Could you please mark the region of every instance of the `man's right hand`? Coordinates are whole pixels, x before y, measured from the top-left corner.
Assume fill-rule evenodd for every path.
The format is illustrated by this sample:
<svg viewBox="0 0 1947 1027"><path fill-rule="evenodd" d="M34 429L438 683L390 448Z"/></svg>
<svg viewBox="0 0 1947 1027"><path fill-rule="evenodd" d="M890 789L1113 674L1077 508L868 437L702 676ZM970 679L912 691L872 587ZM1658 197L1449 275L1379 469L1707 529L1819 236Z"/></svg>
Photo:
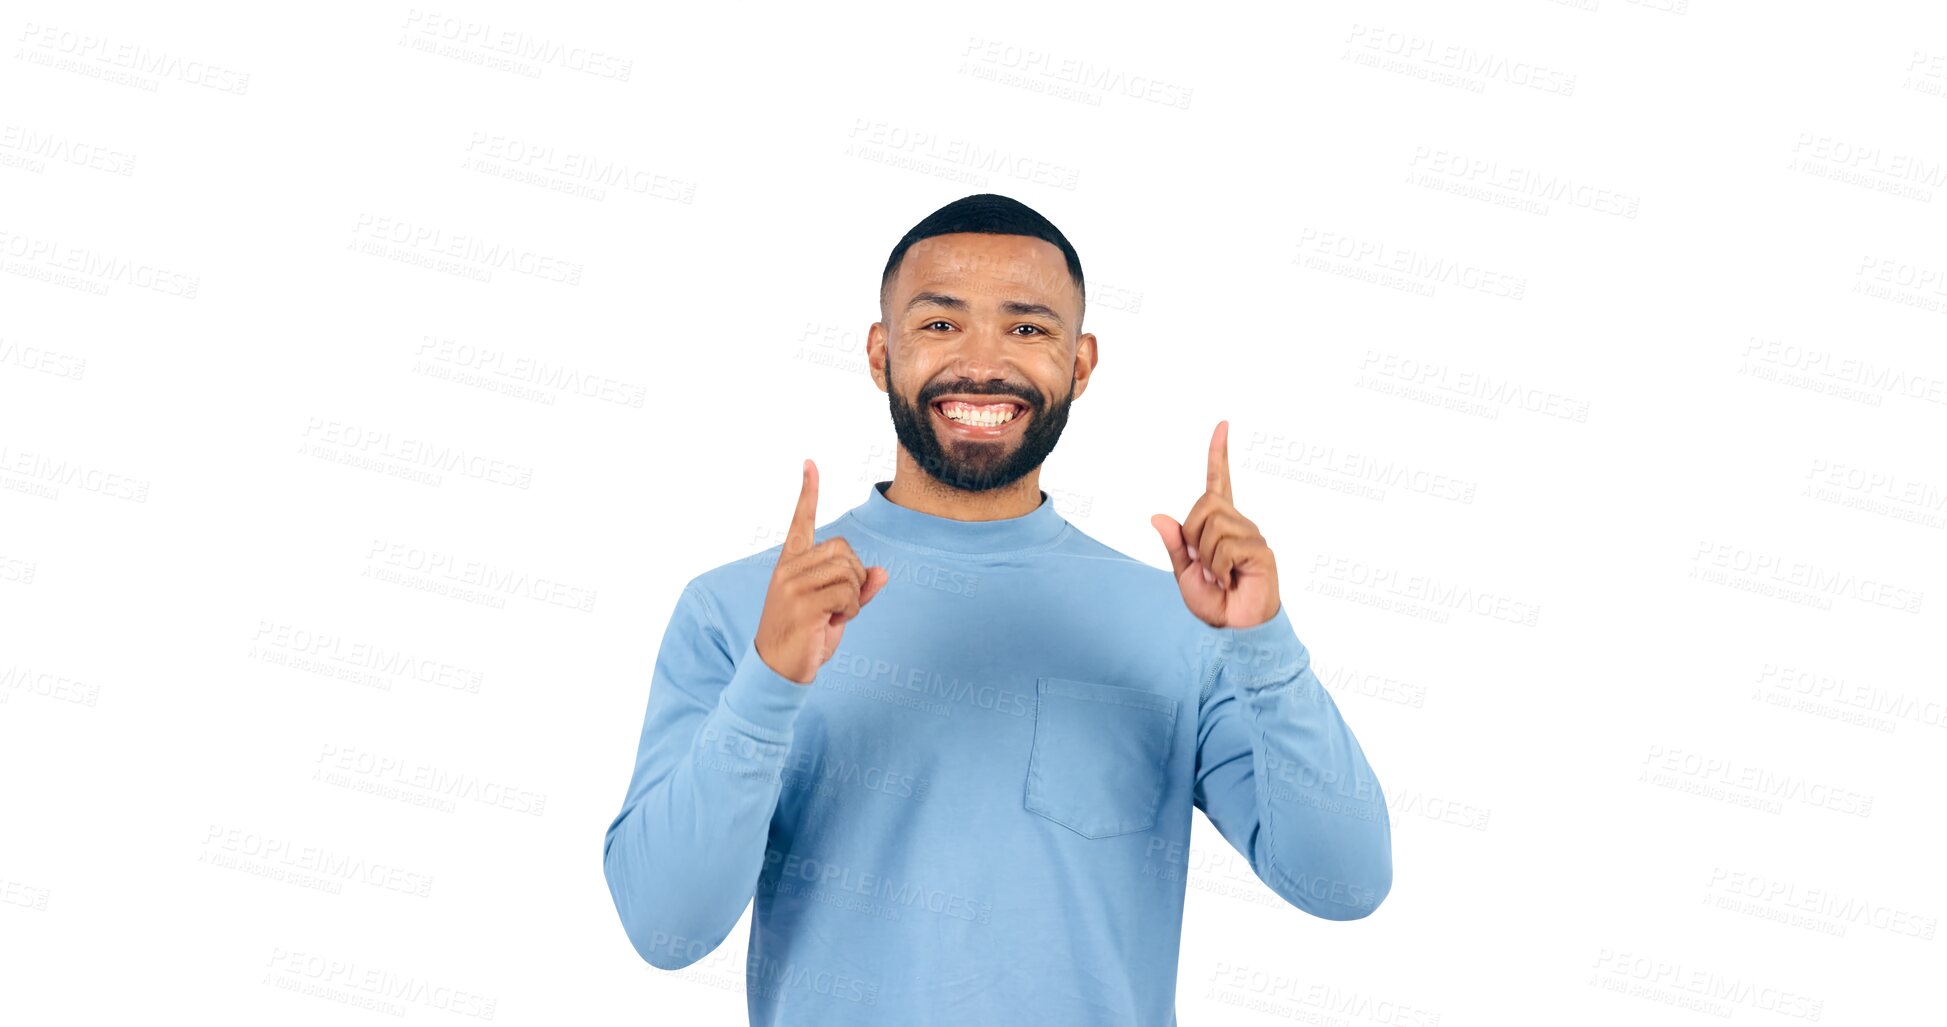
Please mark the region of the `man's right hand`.
<svg viewBox="0 0 1947 1027"><path fill-rule="evenodd" d="M817 471L814 463L806 459L800 496L770 581L755 638L757 653L774 672L801 685L811 685L819 669L836 651L847 625L886 583L890 575L884 567L864 567L847 542L839 536L813 545L817 500Z"/></svg>

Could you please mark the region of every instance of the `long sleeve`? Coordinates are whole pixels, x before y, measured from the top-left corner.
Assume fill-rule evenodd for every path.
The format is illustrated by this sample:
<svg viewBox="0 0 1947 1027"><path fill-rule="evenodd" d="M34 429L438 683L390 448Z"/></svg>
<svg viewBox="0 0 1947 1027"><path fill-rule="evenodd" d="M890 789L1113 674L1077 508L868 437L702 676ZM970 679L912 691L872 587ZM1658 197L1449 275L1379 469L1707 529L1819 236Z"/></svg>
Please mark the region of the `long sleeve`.
<svg viewBox="0 0 1947 1027"><path fill-rule="evenodd" d="M605 832L603 871L626 934L645 962L665 970L686 967L714 950L732 930L754 893L782 783L782 767L790 746L793 724L809 690L768 668L749 641L735 659L708 595L693 581L683 590L659 647L635 766L621 811Z"/></svg>
<svg viewBox="0 0 1947 1027"><path fill-rule="evenodd" d="M1295 907L1325 919L1348 920L1368 916L1389 892L1392 878L1390 821L1382 790L1355 737L1310 667L1309 656L1281 606L1271 620L1244 629L1213 629L1205 665L1205 689L1199 704L1195 803L1269 887Z"/></svg>

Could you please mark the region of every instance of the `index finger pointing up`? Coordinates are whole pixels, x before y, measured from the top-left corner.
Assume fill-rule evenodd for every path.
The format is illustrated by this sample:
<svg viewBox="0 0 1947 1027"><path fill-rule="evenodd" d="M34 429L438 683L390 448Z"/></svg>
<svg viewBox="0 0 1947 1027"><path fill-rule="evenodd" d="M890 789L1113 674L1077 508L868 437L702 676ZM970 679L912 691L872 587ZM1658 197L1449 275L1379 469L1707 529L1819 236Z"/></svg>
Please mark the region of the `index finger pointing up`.
<svg viewBox="0 0 1947 1027"><path fill-rule="evenodd" d="M803 465L803 478L801 491L782 548L782 555L789 556L812 548L814 538L818 487L817 471L814 462L807 458Z"/></svg>
<svg viewBox="0 0 1947 1027"><path fill-rule="evenodd" d="M1227 451L1227 420L1221 421L1214 432L1210 444L1207 477L1207 491L1225 499L1231 498Z"/></svg>

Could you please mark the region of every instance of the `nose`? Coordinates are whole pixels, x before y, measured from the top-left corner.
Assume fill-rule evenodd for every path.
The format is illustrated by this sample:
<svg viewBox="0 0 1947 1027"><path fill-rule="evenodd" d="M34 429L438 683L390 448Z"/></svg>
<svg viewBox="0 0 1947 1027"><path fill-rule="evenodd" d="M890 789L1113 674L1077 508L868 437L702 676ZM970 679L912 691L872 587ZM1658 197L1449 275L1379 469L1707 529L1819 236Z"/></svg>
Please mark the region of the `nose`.
<svg viewBox="0 0 1947 1027"><path fill-rule="evenodd" d="M1010 374L1011 365L1009 360L1010 340L1001 328L981 328L961 332L948 366L948 374L978 383L1005 382L1019 377Z"/></svg>

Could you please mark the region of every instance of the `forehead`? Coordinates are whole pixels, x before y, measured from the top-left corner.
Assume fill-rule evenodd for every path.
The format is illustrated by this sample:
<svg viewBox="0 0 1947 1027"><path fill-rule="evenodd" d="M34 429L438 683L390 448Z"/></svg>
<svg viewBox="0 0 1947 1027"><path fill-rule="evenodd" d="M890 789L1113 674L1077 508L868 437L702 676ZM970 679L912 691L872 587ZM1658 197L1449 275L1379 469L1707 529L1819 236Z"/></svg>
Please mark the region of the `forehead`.
<svg viewBox="0 0 1947 1027"><path fill-rule="evenodd" d="M1055 306L1073 303L1076 291L1062 251L1052 243L1036 237L985 233L951 233L922 239L908 248L893 284L896 295L949 287L972 293L1010 293L1012 298L1035 300Z"/></svg>

